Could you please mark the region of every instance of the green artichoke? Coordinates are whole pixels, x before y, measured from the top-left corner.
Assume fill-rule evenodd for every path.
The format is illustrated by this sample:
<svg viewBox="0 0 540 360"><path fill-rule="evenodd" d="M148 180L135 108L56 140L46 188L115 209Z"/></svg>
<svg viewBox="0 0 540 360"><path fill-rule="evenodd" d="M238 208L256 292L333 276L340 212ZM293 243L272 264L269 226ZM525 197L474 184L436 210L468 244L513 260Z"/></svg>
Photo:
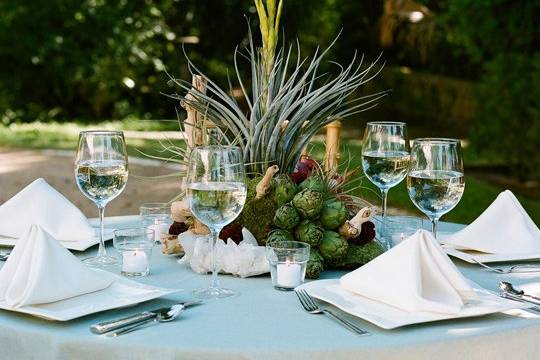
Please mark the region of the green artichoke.
<svg viewBox="0 0 540 360"><path fill-rule="evenodd" d="M367 244L362 246L354 245L349 245L348 249L343 257L336 259L332 259L327 262L328 267L335 269L353 270L367 263L383 253L385 252L376 241L372 241Z"/></svg>
<svg viewBox="0 0 540 360"><path fill-rule="evenodd" d="M337 259L342 257L346 253L348 248L348 244L346 240L341 237L337 232L326 230L328 231L324 231L322 241L319 247L319 251L325 260Z"/></svg>
<svg viewBox="0 0 540 360"><path fill-rule="evenodd" d="M269 245L284 241L294 241L294 237L293 236L289 231L281 229L275 229L271 231L270 232L266 239L266 244Z"/></svg>
<svg viewBox="0 0 540 360"><path fill-rule="evenodd" d="M326 192L328 188L326 183L325 182L321 177L316 175L311 175L313 176L310 176L306 179L299 185L300 189L300 190L309 189L317 191L321 193L322 193Z"/></svg>
<svg viewBox="0 0 540 360"><path fill-rule="evenodd" d="M318 247L322 240L324 230L319 226L318 226L309 220L305 219L300 222L295 231L296 239L303 242L308 243L312 247Z"/></svg>
<svg viewBox="0 0 540 360"><path fill-rule="evenodd" d="M310 189L304 189L294 196L292 203L296 208L301 215L305 218L311 219L316 218L319 214L322 208L323 202L323 197L321 193Z"/></svg>
<svg viewBox="0 0 540 360"><path fill-rule="evenodd" d="M324 260L319 251L315 249L311 249L309 259L306 266L306 277L310 279L315 279L319 278L320 274L324 269Z"/></svg>
<svg viewBox="0 0 540 360"><path fill-rule="evenodd" d="M292 181L288 175L282 174L275 178L275 184L273 196L274 196L274 201L280 206L292 200L293 196L297 194L299 190L296 184Z"/></svg>
<svg viewBox="0 0 540 360"><path fill-rule="evenodd" d="M320 216L320 221L322 226L326 229L330 230L338 228L341 225L347 220L348 212L344 202L338 200L334 198L325 201L322 208Z"/></svg>
<svg viewBox="0 0 540 360"><path fill-rule="evenodd" d="M289 204L285 204L278 208L274 215L273 222L276 226L282 229L290 230L297 226L300 220L300 216L297 211L293 206Z"/></svg>

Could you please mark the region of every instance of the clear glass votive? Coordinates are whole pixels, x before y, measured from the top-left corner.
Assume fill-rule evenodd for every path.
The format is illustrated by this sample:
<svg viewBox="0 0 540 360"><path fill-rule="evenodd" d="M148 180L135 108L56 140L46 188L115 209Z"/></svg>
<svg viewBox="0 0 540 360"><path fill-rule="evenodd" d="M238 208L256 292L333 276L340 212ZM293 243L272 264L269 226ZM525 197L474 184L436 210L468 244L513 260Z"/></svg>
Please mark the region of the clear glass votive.
<svg viewBox="0 0 540 360"><path fill-rule="evenodd" d="M154 240L157 244L161 242L161 238L163 234L168 234L168 230L172 222L171 216L170 205L166 203L145 203L139 207L140 215L143 227L150 229L154 231Z"/></svg>
<svg viewBox="0 0 540 360"><path fill-rule="evenodd" d="M130 228L117 230L113 231L113 243L114 247L119 253L121 270L121 274L127 276L145 276L149 274L150 268L150 260L154 243L154 231L147 228Z"/></svg>
<svg viewBox="0 0 540 360"><path fill-rule="evenodd" d="M404 240L412 235L418 230L423 228L424 222L422 218L414 216L389 216L386 220L386 225L385 242L391 246L389 247L394 247Z"/></svg>
<svg viewBox="0 0 540 360"><path fill-rule="evenodd" d="M306 243L294 241L279 241L266 246L266 255L269 262L273 287L279 290L290 291L304 282L307 262L309 259L310 249L310 245Z"/></svg>

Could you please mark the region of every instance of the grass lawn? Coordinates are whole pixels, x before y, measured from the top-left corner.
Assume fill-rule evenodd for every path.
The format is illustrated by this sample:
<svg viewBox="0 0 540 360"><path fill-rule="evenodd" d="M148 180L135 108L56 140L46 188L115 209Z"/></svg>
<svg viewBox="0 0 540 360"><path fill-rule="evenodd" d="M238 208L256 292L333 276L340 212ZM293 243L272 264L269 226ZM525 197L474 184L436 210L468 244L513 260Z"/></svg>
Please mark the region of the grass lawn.
<svg viewBox="0 0 540 360"><path fill-rule="evenodd" d="M59 124L46 124L35 123L31 124L24 124L7 127L0 126L0 147L31 149L54 149L75 150L77 143L77 135L80 130L89 129L89 126L75 123ZM466 186L464 195L457 207L441 219L445 221L449 221L468 224L477 217L495 198L503 189L467 175L465 170L466 180ZM133 121L113 121L94 124L91 128L145 131L178 130L178 124L174 121L169 122L157 121ZM129 138L127 140L128 154L135 156L142 156L141 151L147 154L158 156L164 156L158 151L162 148L158 140L152 140ZM389 191L388 204L393 207L397 207L420 214L409 199L404 181L397 186ZM349 168L361 168L359 141L344 141L343 162L348 164ZM379 191L367 179L363 179L361 188L355 192L375 205L380 203ZM518 196L522 204L536 223L540 223L540 202ZM323 144L319 142L314 144L311 152L315 158L322 158L324 151ZM475 155L464 150L465 164L479 161ZM182 145L182 141L177 141L175 145Z"/></svg>

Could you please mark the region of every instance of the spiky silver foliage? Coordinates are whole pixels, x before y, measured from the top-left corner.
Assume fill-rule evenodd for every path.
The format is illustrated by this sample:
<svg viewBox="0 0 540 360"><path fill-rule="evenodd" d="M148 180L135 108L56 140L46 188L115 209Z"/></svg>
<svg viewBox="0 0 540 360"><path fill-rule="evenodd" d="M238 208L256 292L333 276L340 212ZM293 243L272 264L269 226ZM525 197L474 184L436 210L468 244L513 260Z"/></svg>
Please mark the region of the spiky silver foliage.
<svg viewBox="0 0 540 360"><path fill-rule="evenodd" d="M366 66L363 55L358 61L356 55L345 68L337 64L339 70L337 75L320 74L319 68L330 48L337 39L324 51L316 50L313 56L301 59L298 44L295 51L292 45L287 48L283 47L278 51L269 78L266 73L260 52L255 48L251 31L249 31L249 45L245 51L235 50L234 63L237 82L241 89L248 111L243 110L235 98L206 76L188 59L191 73L207 77L206 95L193 89L190 82L179 79L170 79L184 91L192 91L195 97L186 97L187 93L168 95L173 98L184 102L204 115L220 129L228 141L241 147L250 173L263 173L265 169L277 163L282 172L289 172L293 170L303 150L313 136L324 126L337 119L342 119L374 107L387 92L376 93L354 98L361 86L376 76L383 67L376 68L378 59ZM239 57L246 57L251 67L251 76L249 89L239 70Z"/></svg>

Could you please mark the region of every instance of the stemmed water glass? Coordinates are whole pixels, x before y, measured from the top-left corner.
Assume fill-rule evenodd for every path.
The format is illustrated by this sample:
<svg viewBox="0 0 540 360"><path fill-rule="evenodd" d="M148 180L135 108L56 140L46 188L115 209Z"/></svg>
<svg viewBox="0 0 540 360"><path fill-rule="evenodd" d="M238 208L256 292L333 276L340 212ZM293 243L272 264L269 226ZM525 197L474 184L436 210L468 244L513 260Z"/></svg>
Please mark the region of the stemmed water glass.
<svg viewBox="0 0 540 360"><path fill-rule="evenodd" d="M461 199L465 186L464 176L463 159L460 141L455 139L433 138L414 139L411 154L411 159L409 171L407 178L407 187L409 196L415 206L419 209L431 220L433 234L436 238L437 224L441 216L453 209Z"/></svg>
<svg viewBox="0 0 540 360"><path fill-rule="evenodd" d="M88 265L94 267L101 267L113 265L117 262L116 258L107 254L104 244L104 213L106 205L123 191L126 185L128 177L128 160L123 132L118 131L84 131L79 134L78 150L75 161L75 175L77 184L81 192L96 204L99 212L100 226L100 242L97 256L82 260Z"/></svg>
<svg viewBox="0 0 540 360"><path fill-rule="evenodd" d="M211 245L212 259L212 281L210 287L195 290L194 295L200 298L222 298L235 295L235 291L220 287L218 276L218 265L216 259L216 243L220 232L223 227L235 220L242 210L246 200L245 170L241 151L237 146L213 146L197 147L192 150L190 157L186 184L187 190L187 197L190 209L194 216L210 229L212 237Z"/></svg>
<svg viewBox="0 0 540 360"><path fill-rule="evenodd" d="M368 122L364 134L362 149L362 164L365 175L371 182L379 188L382 194L382 230L384 236L387 208L387 195L390 188L395 186L403 180L407 174L410 157L410 148L407 133L407 128L405 123L401 122Z"/></svg>

